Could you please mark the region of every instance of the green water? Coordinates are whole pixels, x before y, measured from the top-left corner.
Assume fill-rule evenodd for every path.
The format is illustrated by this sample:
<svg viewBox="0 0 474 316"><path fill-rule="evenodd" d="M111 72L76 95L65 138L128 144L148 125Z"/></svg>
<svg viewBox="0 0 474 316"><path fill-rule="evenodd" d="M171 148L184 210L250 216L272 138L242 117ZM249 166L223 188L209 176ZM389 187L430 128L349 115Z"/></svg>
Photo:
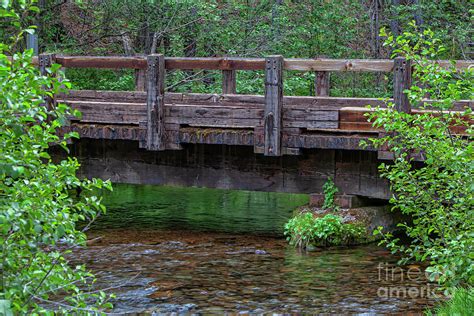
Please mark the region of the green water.
<svg viewBox="0 0 474 316"><path fill-rule="evenodd" d="M115 185L114 191L104 196L108 212L97 221L88 233L89 247L76 250L70 257L71 264L86 264L97 276L95 287L115 294L113 314L226 314L266 314L270 313L291 314L371 314L421 312L436 301L423 295L407 297L405 293L410 290L418 291L431 287L420 268L418 274L407 279L396 264L398 259L385 249L374 245L330 249L308 253L302 253L288 245L282 234L284 224L296 207L307 203L308 197L304 195L151 186ZM394 288L396 295L385 295Z"/></svg>
<svg viewBox="0 0 474 316"><path fill-rule="evenodd" d="M164 186L128 185L118 184L114 186L114 191L104 196L104 203L110 211L98 221L96 227L105 228L173 229L179 229L236 233L274 234L282 234L284 224L291 215L294 209L309 202L307 194L291 194L267 192L261 192L226 190L199 188L185 188Z"/></svg>

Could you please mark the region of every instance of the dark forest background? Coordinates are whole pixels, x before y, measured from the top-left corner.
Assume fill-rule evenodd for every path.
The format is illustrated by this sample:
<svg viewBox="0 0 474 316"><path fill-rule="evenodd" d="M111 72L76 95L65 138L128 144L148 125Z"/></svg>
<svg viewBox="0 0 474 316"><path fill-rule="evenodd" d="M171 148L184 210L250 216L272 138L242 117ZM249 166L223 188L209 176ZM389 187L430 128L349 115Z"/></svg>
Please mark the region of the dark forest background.
<svg viewBox="0 0 474 316"><path fill-rule="evenodd" d="M444 59L469 59L473 57L472 37L473 33L472 22L473 5L471 0L297 0L237 1L197 0L193 1L163 0L98 0L78 1L40 0L39 5L42 10L36 17L30 17L38 26L40 52L52 52L70 55L122 55L129 56L161 53L167 56L205 57L222 56L259 57L274 54L280 54L287 58L389 58L391 54L383 45L384 39L379 36L380 27L384 27L395 35L407 30L410 21L414 21L419 28L432 28L447 48ZM356 96L377 97L390 95L390 75L370 74L335 74L331 75L331 96ZM75 88L87 89L128 90L134 89L135 74L131 71L85 70L70 69L67 73ZM221 87L219 71L174 71L167 74L167 91L219 92ZM285 73L285 95L310 95L314 93L314 73ZM263 73L240 71L237 76L237 93L263 93Z"/></svg>

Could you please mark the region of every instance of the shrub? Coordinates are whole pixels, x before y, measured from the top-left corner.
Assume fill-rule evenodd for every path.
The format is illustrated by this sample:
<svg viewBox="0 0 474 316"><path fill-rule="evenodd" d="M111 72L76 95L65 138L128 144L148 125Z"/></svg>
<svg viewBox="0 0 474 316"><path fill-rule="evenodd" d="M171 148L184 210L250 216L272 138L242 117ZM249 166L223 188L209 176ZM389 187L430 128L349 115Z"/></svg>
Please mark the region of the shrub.
<svg viewBox="0 0 474 316"><path fill-rule="evenodd" d="M296 247L305 248L309 245L328 247L326 246L347 245L354 243L363 239L366 234L366 228L361 224L343 223L343 219L339 215L328 214L323 217L315 217L311 212L306 213L301 213L290 220L285 226L285 234L290 244Z"/></svg>
<svg viewBox="0 0 474 316"><path fill-rule="evenodd" d="M98 189L111 188L110 183L99 180L80 180L75 176L80 164L74 157L55 163L47 152L52 143L67 149L65 140L78 135L73 133L60 137L57 129L64 126L68 116L79 115L64 104L46 105L49 97L69 86L67 81L60 81L58 77L41 75L32 63L32 51L15 52L15 48L25 32L33 32L32 28L12 35L10 43L0 43L0 259L0 309L17 314L43 314L48 313L39 304L46 303L54 308L56 313L88 313L108 307L106 294L99 291L87 291L94 278L83 265L70 266L64 255L74 248L85 244L86 235L75 226L80 221L92 221L106 209L94 194ZM22 17L30 10L37 12L34 1L19 1L13 4L3 0L0 4L0 21L20 27ZM48 71L54 76L60 65L53 65ZM71 194L77 189L83 190L79 198ZM20 16L12 7L24 10Z"/></svg>
<svg viewBox="0 0 474 316"><path fill-rule="evenodd" d="M412 217L412 223L402 223L398 226L403 228L411 241L408 246L389 234L383 235L385 244L395 252L399 252L404 256L403 262L413 259L417 261L429 261L428 271L432 280L437 280L448 287L474 282L474 135L472 122L474 118L469 108L456 112L451 111L455 102L462 99L473 99L474 86L473 69L462 71L457 70L453 67L443 68L434 61L444 50L430 30L416 30L412 33L406 33L396 38L389 36L386 42L394 47L395 54L401 55L412 61L414 70L413 85L406 92L413 107L419 105L423 111L416 113L405 113L396 111L393 104L389 102L386 109L377 108L369 114L369 119L375 127L386 130L386 137L371 140L372 146L388 148L394 155L394 162L380 164L381 175L389 180L393 196L390 201L395 208ZM422 164L413 161L416 155L424 159ZM426 103L425 95L435 100L432 104Z"/></svg>

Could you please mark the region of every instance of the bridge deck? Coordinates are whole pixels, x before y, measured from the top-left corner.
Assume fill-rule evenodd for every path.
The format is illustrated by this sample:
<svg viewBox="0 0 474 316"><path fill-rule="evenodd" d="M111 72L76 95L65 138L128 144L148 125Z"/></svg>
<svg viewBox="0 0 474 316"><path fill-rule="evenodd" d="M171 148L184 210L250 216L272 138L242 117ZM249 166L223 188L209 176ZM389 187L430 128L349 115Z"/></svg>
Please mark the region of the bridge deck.
<svg viewBox="0 0 474 316"><path fill-rule="evenodd" d="M63 131L77 131L83 138L139 141L140 147L152 150L179 150L183 143L240 145L253 146L254 152L272 156L299 154L301 148L360 150L359 141L377 136L380 131L373 128L364 115L367 111L366 106L384 106L384 101L372 98L337 98L328 96L330 71L357 71L394 72L394 102L398 110L415 113L421 111L410 105L402 91L410 86L411 78L410 62L403 59L385 60L285 59L281 56L248 59L242 58L171 58L160 55L152 55L145 57L90 57L41 55L37 61L42 71L46 74L46 68L54 62L60 63L63 67L92 68L131 68L137 70L137 91L71 91L66 95L56 96L56 101L63 102L82 112L82 118L71 118L70 125ZM223 71L223 94L164 93L165 72L169 69L217 69ZM283 70L316 72L315 89L317 96L300 97L283 95ZM236 70L265 70L265 96L235 94ZM462 101L455 104L454 111L467 107L474 107L472 101ZM472 66L471 61L458 61L455 66L460 69ZM448 61L437 61L441 66L448 66ZM462 128L453 127L453 132L462 133ZM375 150L369 147L364 150Z"/></svg>
<svg viewBox="0 0 474 316"><path fill-rule="evenodd" d="M246 95L231 95L166 93L164 100L164 115L165 139L166 149L178 149L181 143L239 145L254 146L257 153L263 148L265 99L263 96ZM284 97L282 112L283 125L281 142L284 154L298 154L298 149L303 148L338 149L360 149L359 142L370 137L377 136L379 131L373 128L364 115L367 111L365 105L384 106L383 102L377 99L363 98L300 97ZM145 144L147 117L146 92L72 91L67 95L58 98L58 102L65 102L73 108L82 112L82 118L72 118L69 130L77 131L84 138L134 140ZM458 107L472 106L472 101L459 102ZM414 108L413 113L419 112Z"/></svg>

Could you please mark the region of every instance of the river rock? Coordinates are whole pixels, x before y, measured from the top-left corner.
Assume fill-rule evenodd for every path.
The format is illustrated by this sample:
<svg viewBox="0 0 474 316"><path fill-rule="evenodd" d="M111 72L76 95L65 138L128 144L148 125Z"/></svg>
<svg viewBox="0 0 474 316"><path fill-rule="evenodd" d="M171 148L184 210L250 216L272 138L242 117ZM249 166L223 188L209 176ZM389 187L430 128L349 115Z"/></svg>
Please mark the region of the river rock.
<svg viewBox="0 0 474 316"><path fill-rule="evenodd" d="M342 217L344 223L363 224L367 229L367 234L364 243L375 241L379 238L373 235L374 230L379 227L383 227L383 231L386 232L396 233L399 229L396 224L407 220L407 218L400 213L391 211L390 206L386 205L384 206L368 206L353 208L340 208L336 210L325 210L318 207L305 206L297 210L297 213L311 212L316 217L323 217L328 214L338 215ZM318 248L308 244L306 251L315 251L319 250Z"/></svg>

